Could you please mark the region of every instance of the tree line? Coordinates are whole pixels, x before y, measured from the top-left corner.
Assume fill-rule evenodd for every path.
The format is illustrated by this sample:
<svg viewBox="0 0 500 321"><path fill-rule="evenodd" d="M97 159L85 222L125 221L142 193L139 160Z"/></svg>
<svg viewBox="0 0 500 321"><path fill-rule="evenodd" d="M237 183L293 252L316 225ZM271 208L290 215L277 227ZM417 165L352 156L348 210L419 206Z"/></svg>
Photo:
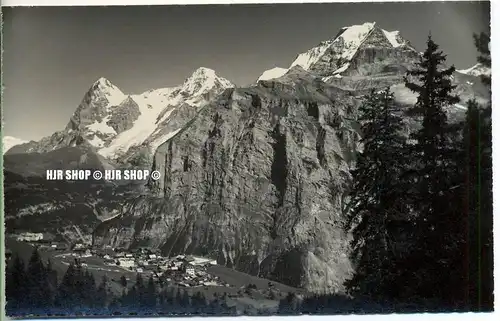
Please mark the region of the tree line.
<svg viewBox="0 0 500 321"><path fill-rule="evenodd" d="M364 150L357 155L356 167L352 172L353 182L346 211L346 231L353 232L352 259L356 266L354 275L344 283L351 299L333 295L313 296L299 302L292 294L280 303L280 310L286 313L297 312L308 313L348 312L441 311L493 311L493 245L491 99L485 106L474 99L468 100L465 120L452 122L448 118L447 109L461 101L452 91L457 87L451 83L455 67L445 67L446 57L429 35L427 47L420 60L406 75L405 86L417 95L416 103L404 111L396 104L392 90L374 91L366 96L360 108L361 140ZM488 34L473 35L479 53L478 62L491 69L490 39ZM491 92L491 77L483 74L480 79ZM416 123L408 136L406 119L410 119Z"/></svg>
<svg viewBox="0 0 500 321"><path fill-rule="evenodd" d="M77 259L70 263L66 271L60 280L50 260L44 263L36 247L26 266L24 261L17 254L12 257L7 266L6 273L6 295L7 301L6 310L8 315L37 315L41 316L54 315L74 315L153 314L185 314L230 315L235 313L234 308L229 307L226 302L226 295L215 294L211 297L206 297L204 293L198 292L191 294L178 288L170 287L161 279L157 283L152 276L145 280L141 274L136 275L135 283L130 287L125 276L120 277L120 282L122 289L121 295L116 295L111 289L111 283L105 274L98 284L92 273L82 266L81 262Z"/></svg>

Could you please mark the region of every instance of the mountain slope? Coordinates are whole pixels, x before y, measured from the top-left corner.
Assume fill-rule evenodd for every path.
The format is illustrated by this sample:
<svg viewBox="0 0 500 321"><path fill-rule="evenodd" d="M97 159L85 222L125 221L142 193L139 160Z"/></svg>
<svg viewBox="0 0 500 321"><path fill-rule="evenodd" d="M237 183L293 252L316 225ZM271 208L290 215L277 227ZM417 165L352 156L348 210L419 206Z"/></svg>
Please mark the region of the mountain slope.
<svg viewBox="0 0 500 321"><path fill-rule="evenodd" d="M264 71L262 75L258 78L258 81L263 80L269 80L283 76L289 69L282 68L278 67L274 67L274 68Z"/></svg>
<svg viewBox="0 0 500 321"><path fill-rule="evenodd" d="M491 76L491 69L479 63L478 63L473 66L469 68L461 70L457 70L458 73L464 74L477 77L484 75L485 76Z"/></svg>
<svg viewBox="0 0 500 321"><path fill-rule="evenodd" d="M17 145L23 144L27 142L25 140L10 136L5 136L4 135L2 145L4 155L8 150Z"/></svg>

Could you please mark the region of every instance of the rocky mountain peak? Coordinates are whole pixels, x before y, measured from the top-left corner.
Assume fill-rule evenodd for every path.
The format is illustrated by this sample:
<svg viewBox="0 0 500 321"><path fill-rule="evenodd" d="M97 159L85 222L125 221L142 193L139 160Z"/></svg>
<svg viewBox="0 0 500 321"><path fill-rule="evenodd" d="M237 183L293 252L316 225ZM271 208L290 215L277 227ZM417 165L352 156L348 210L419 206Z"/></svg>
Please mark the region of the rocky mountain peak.
<svg viewBox="0 0 500 321"><path fill-rule="evenodd" d="M402 56L408 56L411 60L417 55L416 51L407 40L402 37L399 31L388 31L381 28L374 22L368 22L341 28L336 37L332 39L320 42L316 47L312 48L305 52L298 55L291 67L299 65L306 70L314 72L324 76L329 76L337 74L344 74L365 72L358 67L364 64L371 64L378 60L383 60L397 57L400 61Z"/></svg>
<svg viewBox="0 0 500 321"><path fill-rule="evenodd" d="M204 67L200 67L194 71L192 75L186 79L181 88L181 92L186 96L197 96L202 95L214 89L222 89L229 88L234 86L230 81L217 75L215 71L209 68Z"/></svg>
<svg viewBox="0 0 500 321"><path fill-rule="evenodd" d="M104 77L100 77L99 79L95 81L88 91L86 96L89 96L91 102L100 101L104 99L107 101L106 107L116 106L120 103L127 97L119 88ZM84 97L84 100L88 97Z"/></svg>

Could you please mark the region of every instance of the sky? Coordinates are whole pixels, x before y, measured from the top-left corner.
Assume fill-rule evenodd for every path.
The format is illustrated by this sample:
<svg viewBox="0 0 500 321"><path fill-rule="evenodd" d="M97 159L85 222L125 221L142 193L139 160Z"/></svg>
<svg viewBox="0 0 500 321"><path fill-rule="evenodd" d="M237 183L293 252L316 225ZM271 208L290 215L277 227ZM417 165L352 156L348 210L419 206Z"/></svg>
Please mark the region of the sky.
<svg viewBox="0 0 500 321"><path fill-rule="evenodd" d="M288 67L298 54L316 46L319 42L333 38L341 27L375 21L382 28L390 31L397 30L419 50L423 50L429 31L448 57L448 62L460 69L468 68L476 63L477 52L473 43L472 34L489 30L489 3L465 2L289 4L259 5L142 6L100 7L25 7L3 8L4 57L3 70L4 95L3 102L4 135L29 140L37 140L64 128L86 92L97 78L105 77L127 94L136 94L152 89L180 85L197 67L209 67L238 86L252 84L265 70L275 67Z"/></svg>

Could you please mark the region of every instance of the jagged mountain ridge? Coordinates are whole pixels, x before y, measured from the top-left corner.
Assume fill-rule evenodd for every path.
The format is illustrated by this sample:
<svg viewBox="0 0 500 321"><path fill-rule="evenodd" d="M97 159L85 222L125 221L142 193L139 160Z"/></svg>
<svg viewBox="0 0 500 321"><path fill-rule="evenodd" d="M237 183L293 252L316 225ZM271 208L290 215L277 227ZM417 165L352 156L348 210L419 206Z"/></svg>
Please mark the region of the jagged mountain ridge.
<svg viewBox="0 0 500 321"><path fill-rule="evenodd" d="M144 146L152 152L168 137L169 133L181 127L190 119L197 109L222 91L233 86L228 80L219 77L212 69L201 67L194 72L183 84L176 87L151 90L139 95L126 95L117 87L105 78L98 79L87 92L64 130L55 133L36 142L31 142L17 146L8 153L21 153L46 152L64 147L81 145L91 147L104 157L111 159L117 159L138 146Z"/></svg>

